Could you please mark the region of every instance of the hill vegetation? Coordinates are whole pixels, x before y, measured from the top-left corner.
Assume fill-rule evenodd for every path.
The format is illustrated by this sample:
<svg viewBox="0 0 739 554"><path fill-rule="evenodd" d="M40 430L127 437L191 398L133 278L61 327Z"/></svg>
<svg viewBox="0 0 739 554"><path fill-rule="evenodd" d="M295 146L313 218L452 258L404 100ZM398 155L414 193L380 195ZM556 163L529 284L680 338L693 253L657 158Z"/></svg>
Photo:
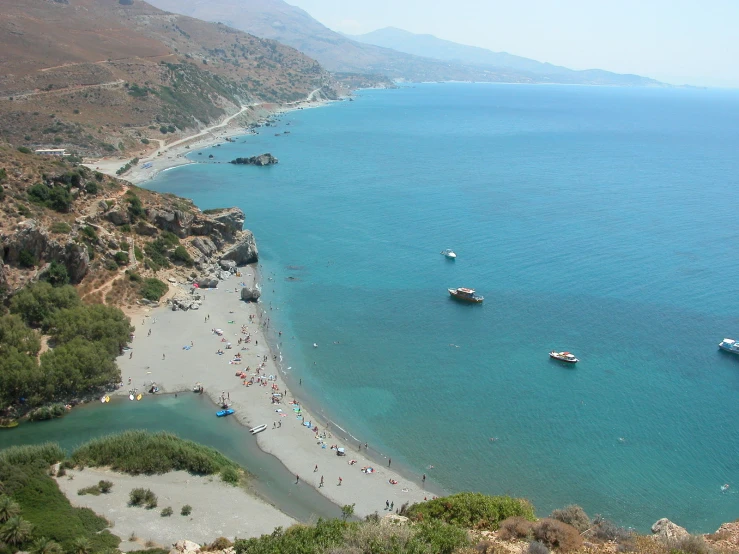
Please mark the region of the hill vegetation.
<svg viewBox="0 0 739 554"><path fill-rule="evenodd" d="M317 89L326 97L336 97L336 88L330 75L315 61L289 47L243 33L226 26L163 12L140 0L125 4L102 0L70 0L64 3L41 0L21 0L4 5L0 17L0 48L4 54L0 63L0 135L12 143L32 147L63 147L86 155L136 152L150 142L206 125L244 106L264 102L288 102L302 99Z"/></svg>

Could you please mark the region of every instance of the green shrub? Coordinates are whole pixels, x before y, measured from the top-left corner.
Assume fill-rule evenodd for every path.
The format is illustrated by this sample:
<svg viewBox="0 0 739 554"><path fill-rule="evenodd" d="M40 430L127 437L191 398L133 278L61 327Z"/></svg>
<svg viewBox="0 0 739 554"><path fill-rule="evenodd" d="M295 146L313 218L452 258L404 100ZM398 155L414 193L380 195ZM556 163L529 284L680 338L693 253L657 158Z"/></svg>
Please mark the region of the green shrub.
<svg viewBox="0 0 739 554"><path fill-rule="evenodd" d="M51 232L57 234L66 234L71 232L71 228L69 224L63 221L53 221L50 227Z"/></svg>
<svg viewBox="0 0 739 554"><path fill-rule="evenodd" d="M173 514L173 510L171 507L167 507L163 509L160 514L163 517L168 517L172 515Z"/></svg>
<svg viewBox="0 0 739 554"><path fill-rule="evenodd" d="M106 494L110 492L113 486L113 482L106 480L102 480L98 482L98 487L101 492Z"/></svg>
<svg viewBox="0 0 739 554"><path fill-rule="evenodd" d="M144 282L141 291L142 296L148 300L155 302L159 300L169 289L168 285L160 280L155 278L147 278Z"/></svg>
<svg viewBox="0 0 739 554"><path fill-rule="evenodd" d="M90 181L86 183L85 188L85 192L92 195L96 195L99 192L100 188L94 181Z"/></svg>
<svg viewBox="0 0 739 554"><path fill-rule="evenodd" d="M581 533L590 527L590 519L582 508L577 505L570 505L563 508L554 510L549 517L551 518L573 526Z"/></svg>
<svg viewBox="0 0 739 554"><path fill-rule="evenodd" d="M30 154L34 152L29 148L24 146L23 146L21 146L17 148L18 151L24 154Z"/></svg>
<svg viewBox="0 0 739 554"><path fill-rule="evenodd" d="M181 245L176 247L172 255L173 261L177 262L181 262L190 268L194 263L194 262L188 251Z"/></svg>
<svg viewBox="0 0 739 554"><path fill-rule="evenodd" d="M92 440L81 447L72 454L71 459L79 466L107 467L132 474L159 474L180 470L199 475L209 475L216 474L229 467L239 471L239 466L215 450L178 437L169 433L149 433L145 431L129 431L115 435L112 435Z"/></svg>
<svg viewBox="0 0 739 554"><path fill-rule="evenodd" d="M183 516L188 516L190 515L192 511L192 507L189 505L185 505L183 506L182 506L180 514Z"/></svg>
<svg viewBox="0 0 739 554"><path fill-rule="evenodd" d="M144 506L149 509L156 507L158 501L156 496L150 489L138 488L130 490L129 499L129 506Z"/></svg>
<svg viewBox="0 0 739 554"><path fill-rule="evenodd" d="M98 236L96 231L94 227L87 225L81 229L81 232L89 239L93 241L97 241L98 240Z"/></svg>
<svg viewBox="0 0 739 554"><path fill-rule="evenodd" d="M32 213L26 205L20 204L16 204L16 208L19 214L25 217L29 217L33 214Z"/></svg>
<svg viewBox="0 0 739 554"><path fill-rule="evenodd" d="M118 251L114 256L115 262L120 266L127 265L129 262L129 256L128 252L122 251Z"/></svg>
<svg viewBox="0 0 739 554"><path fill-rule="evenodd" d="M143 261L144 257L144 255L140 248L138 246L134 246L134 254L137 261Z"/></svg>
<svg viewBox="0 0 739 554"><path fill-rule="evenodd" d="M205 547L204 550L209 552L226 550L232 547L233 543L229 539L225 537L218 537L217 539Z"/></svg>
<svg viewBox="0 0 739 554"><path fill-rule="evenodd" d="M26 249L24 249L19 252L18 264L23 268L32 268L36 266L38 262L32 252Z"/></svg>
<svg viewBox="0 0 739 554"><path fill-rule="evenodd" d="M56 261L52 261L48 269L41 277L43 279L49 282L53 286L57 287L69 284L70 280L67 269L65 265Z"/></svg>
<svg viewBox="0 0 739 554"><path fill-rule="evenodd" d="M91 486L89 487L83 488L78 490L77 494L80 495L85 495L90 494L96 496L100 496L101 492L98 486Z"/></svg>
<svg viewBox="0 0 739 554"><path fill-rule="evenodd" d="M225 482L234 485L238 484L240 480L240 476L238 470L233 467L226 467L221 470L221 479Z"/></svg>
<svg viewBox="0 0 739 554"><path fill-rule="evenodd" d="M508 517L519 516L529 520L535 520L533 507L527 500L514 498L507 496L489 496L478 493L465 492L412 505L407 511L407 515L413 520L420 521L440 520L450 524L469 529L481 529L496 530L501 522Z"/></svg>

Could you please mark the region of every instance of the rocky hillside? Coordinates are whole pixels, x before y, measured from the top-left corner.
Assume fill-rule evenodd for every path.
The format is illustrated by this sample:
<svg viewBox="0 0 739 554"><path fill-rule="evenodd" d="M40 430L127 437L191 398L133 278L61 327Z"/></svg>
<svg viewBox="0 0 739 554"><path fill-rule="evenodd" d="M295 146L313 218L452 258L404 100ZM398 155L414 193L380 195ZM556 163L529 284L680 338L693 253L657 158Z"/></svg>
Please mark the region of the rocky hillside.
<svg viewBox="0 0 739 554"><path fill-rule="evenodd" d="M228 27L162 11L142 1L94 0L0 0L0 134L11 143L33 147L61 147L87 154L114 153L140 147L152 141L164 140L185 130L198 128L237 111L243 105L267 102L289 102L305 98L313 92L332 99L338 93L333 79L317 62L295 50L274 41L262 39Z"/></svg>
<svg viewBox="0 0 739 554"><path fill-rule="evenodd" d="M130 307L145 297L154 302L165 292L167 279L197 281L203 286L215 286L223 271L236 271L236 266L257 261L258 252L252 232L243 229L245 214L238 208L202 212L188 200L171 195L162 195L141 189L76 164L23 152L7 144L0 144L0 287L4 295L11 294L30 281L44 279L57 283L70 282L77 285L84 300ZM152 284L154 278L161 282Z"/></svg>

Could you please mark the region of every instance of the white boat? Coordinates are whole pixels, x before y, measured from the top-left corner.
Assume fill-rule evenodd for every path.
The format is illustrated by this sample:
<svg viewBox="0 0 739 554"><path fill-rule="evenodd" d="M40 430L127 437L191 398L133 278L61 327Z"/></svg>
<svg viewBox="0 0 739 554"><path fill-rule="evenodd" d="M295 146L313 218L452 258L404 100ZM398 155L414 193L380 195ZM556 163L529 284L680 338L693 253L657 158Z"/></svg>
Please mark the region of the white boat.
<svg viewBox="0 0 739 554"><path fill-rule="evenodd" d="M456 254L450 249L446 249L441 252L442 255L449 259L456 259Z"/></svg>
<svg viewBox="0 0 739 554"><path fill-rule="evenodd" d="M549 353L550 357L564 362L571 363L576 363L580 360L570 352L559 352L553 351Z"/></svg>
<svg viewBox="0 0 739 554"><path fill-rule="evenodd" d="M739 354L739 345L736 340L728 338L724 338L718 346L723 350L729 352L736 354Z"/></svg>
<svg viewBox="0 0 739 554"><path fill-rule="evenodd" d="M249 432L254 435L255 435L265 430L266 430L267 426L266 424L262 424L262 425L257 426L250 429Z"/></svg>

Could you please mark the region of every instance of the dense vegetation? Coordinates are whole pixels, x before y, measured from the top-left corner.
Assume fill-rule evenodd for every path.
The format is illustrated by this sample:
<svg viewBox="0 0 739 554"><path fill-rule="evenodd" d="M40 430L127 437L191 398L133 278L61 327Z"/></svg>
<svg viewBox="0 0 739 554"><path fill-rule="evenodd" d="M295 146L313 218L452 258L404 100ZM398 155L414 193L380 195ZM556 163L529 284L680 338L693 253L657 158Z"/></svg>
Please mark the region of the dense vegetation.
<svg viewBox="0 0 739 554"><path fill-rule="evenodd" d="M353 552L370 554L401 553L426 554L450 554L470 543L466 530L436 521L411 526L403 525L382 525L375 521L362 523L337 520L320 520L313 526L296 525L285 530L278 528L270 535L264 535L259 538L235 540L234 547L236 554L271 554L287 552L306 554L321 554L331 552Z"/></svg>
<svg viewBox="0 0 739 554"><path fill-rule="evenodd" d="M0 547L1 552L29 551L34 552L95 552L114 551L121 541L107 530L108 522L86 508L73 508L48 473L49 466L63 459L65 453L56 445L40 445L8 448L0 452L0 535L3 543Z"/></svg>
<svg viewBox="0 0 739 554"><path fill-rule="evenodd" d="M41 281L25 287L10 300L10 314L0 317L0 409L4 410L12 406L29 408L55 401L60 401L99 391L120 380L120 372L114 360L128 341L133 330L128 319L119 309L102 305L83 305L75 289L68 285L55 287L49 282ZM53 348L39 356L41 341L41 333L48 335Z"/></svg>
<svg viewBox="0 0 739 554"><path fill-rule="evenodd" d="M171 471L180 470L199 475L220 474L225 482L238 482L243 474L243 469L214 449L178 437L167 432L151 433L144 431L128 431L123 433L92 440L81 447L71 455L72 462L79 466L105 466L120 471L132 474L161 474Z"/></svg>
<svg viewBox="0 0 739 554"><path fill-rule="evenodd" d="M447 523L470 529L479 529L496 530L502 521L510 517L520 517L531 521L535 519L534 508L527 500L514 498L507 496L489 496L479 493L464 492L418 504L402 509L401 513L416 521L440 520Z"/></svg>

